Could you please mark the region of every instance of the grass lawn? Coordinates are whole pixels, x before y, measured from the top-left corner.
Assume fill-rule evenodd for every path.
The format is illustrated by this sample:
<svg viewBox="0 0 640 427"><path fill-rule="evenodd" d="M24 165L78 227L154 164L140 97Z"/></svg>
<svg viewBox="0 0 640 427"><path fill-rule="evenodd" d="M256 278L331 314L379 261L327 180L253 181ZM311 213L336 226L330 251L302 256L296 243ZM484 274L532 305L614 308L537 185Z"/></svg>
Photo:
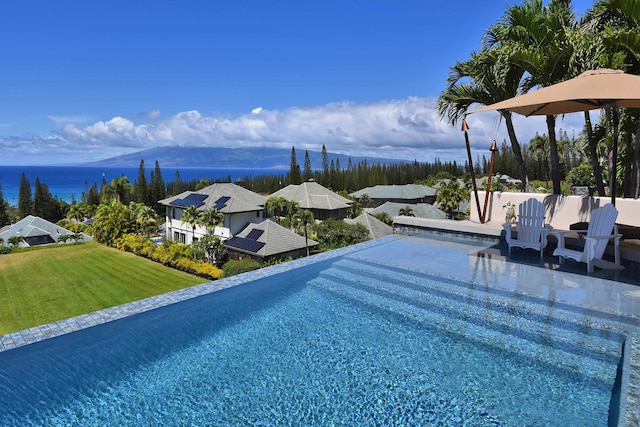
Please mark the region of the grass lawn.
<svg viewBox="0 0 640 427"><path fill-rule="evenodd" d="M92 242L70 245L54 245L0 256L0 335L98 310L206 282L205 279L172 269L140 257Z"/></svg>

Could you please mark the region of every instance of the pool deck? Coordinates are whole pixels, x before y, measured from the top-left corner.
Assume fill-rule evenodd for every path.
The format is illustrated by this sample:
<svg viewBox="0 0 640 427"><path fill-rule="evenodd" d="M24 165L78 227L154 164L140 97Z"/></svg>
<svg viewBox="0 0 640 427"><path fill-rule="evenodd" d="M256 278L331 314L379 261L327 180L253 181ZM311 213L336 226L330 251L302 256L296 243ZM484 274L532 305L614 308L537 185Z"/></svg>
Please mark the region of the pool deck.
<svg viewBox="0 0 640 427"><path fill-rule="evenodd" d="M472 241L491 242L474 257L469 256L464 268L458 268L462 259L439 263L436 274L447 274L452 270L459 270L461 280L472 280L480 262L501 266L502 270L501 276L517 282L517 291L539 296L535 292L540 292L539 279L530 284L528 280L517 280L518 277L547 277L556 280L569 280L576 289L583 292L575 292L577 300L567 302L589 306L596 305L603 310L638 319L638 331L640 331L640 272L631 267L616 273L598 270L592 275L587 275L585 264L567 262L561 266L554 262L555 257L546 254L543 266L539 261L539 254L528 250L514 251L509 263L502 262L506 257L506 246L500 239L502 230L469 222L426 220L403 217L395 225L396 235L363 243L354 247L349 247L300 259L255 271L110 308L0 336L0 352L12 349L147 311L235 286L254 280L270 276L310 264L382 245L392 239L409 239L414 235L426 232L438 235L463 235ZM628 337L623 370L624 375L623 382L620 425L640 425L640 332L634 332ZM588 300L584 300L584 290L588 290ZM397 262L412 262L409 258ZM638 252L640 260L640 245Z"/></svg>

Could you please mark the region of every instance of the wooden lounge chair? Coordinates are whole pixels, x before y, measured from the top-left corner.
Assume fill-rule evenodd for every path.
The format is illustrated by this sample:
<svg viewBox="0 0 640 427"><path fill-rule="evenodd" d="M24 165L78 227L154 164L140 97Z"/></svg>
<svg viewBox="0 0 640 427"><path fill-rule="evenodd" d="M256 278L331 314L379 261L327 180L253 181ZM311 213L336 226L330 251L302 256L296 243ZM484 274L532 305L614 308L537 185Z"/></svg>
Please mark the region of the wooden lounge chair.
<svg viewBox="0 0 640 427"><path fill-rule="evenodd" d="M587 230L582 230L564 231L554 230L553 233L558 239L558 246L552 255L559 256L559 263L563 264L564 258L570 258L587 264L587 271L591 274L594 270L594 265L601 268L612 269L623 269L620 263L619 243L622 235L617 232L617 227L615 223L618 213L614 205L607 204L592 211ZM577 233L583 233L585 242L583 250L573 250L565 248L565 240L567 233ZM614 263L602 259L609 240L613 240L614 244Z"/></svg>
<svg viewBox="0 0 640 427"><path fill-rule="evenodd" d="M545 217L545 208L542 202L534 198L530 198L519 205L518 209L519 211L516 222L508 222L502 225L505 231L505 237L508 248L508 256L510 257L512 247L535 249L540 252L540 261L542 264L543 258L543 251L547 244L547 239L548 235L551 230L551 225L544 225ZM513 237L513 231L517 233Z"/></svg>

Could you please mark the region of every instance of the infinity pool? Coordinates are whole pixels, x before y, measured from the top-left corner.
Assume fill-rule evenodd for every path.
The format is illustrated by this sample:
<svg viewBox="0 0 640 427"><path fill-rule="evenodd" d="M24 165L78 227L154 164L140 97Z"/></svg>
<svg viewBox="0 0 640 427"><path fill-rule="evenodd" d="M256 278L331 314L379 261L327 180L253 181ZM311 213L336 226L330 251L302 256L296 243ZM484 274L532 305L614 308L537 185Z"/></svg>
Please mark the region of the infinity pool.
<svg viewBox="0 0 640 427"><path fill-rule="evenodd" d="M498 266L481 245L435 240L387 239L383 242L230 288L0 353L0 425L457 425L490 426L554 425L563 426L607 425L622 346L637 320L560 301L559 295L576 290L569 285L553 284L554 298L540 298L510 287L520 287L502 260L502 272L477 266L478 260ZM458 269L474 276L463 279L444 274L444 263L457 263ZM503 286L495 287L488 284L496 274L503 277Z"/></svg>

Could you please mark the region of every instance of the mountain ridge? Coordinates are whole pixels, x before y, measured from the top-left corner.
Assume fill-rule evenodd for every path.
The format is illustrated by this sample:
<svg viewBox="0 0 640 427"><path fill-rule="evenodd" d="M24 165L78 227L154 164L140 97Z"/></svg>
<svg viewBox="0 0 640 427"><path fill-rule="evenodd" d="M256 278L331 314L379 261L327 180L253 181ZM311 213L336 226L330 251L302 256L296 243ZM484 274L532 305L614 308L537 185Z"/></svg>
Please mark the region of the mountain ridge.
<svg viewBox="0 0 640 427"><path fill-rule="evenodd" d="M122 167L138 167L141 160L145 160L145 165L152 166L157 160L162 167L226 168L243 168L290 169L291 149L257 147L243 148L183 147L158 147L129 154L83 164L83 166ZM354 165L365 160L369 163L392 164L398 164L407 163L407 160L394 159L365 156L352 156L327 152L329 162L339 160L342 168L347 166L349 158ZM313 169L317 170L322 168L322 151L307 150ZM304 168L305 150L296 150L296 160L302 169Z"/></svg>

